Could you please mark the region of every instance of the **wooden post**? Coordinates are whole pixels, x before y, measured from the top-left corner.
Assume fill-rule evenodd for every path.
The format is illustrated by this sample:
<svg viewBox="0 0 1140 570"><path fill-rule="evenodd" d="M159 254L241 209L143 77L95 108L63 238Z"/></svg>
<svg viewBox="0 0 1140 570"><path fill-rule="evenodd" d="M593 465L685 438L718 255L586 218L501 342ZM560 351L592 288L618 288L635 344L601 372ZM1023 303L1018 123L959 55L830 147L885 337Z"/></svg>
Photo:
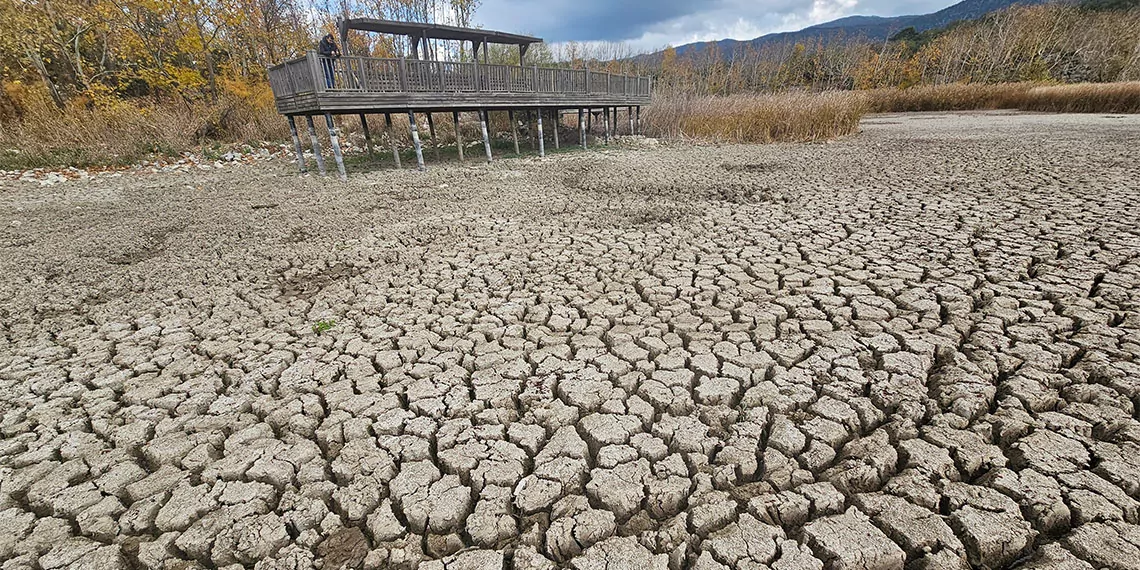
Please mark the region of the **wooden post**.
<svg viewBox="0 0 1140 570"><path fill-rule="evenodd" d="M638 104L636 107L636 120L635 122L638 136L643 134L643 128L641 120L641 108Z"/></svg>
<svg viewBox="0 0 1140 570"><path fill-rule="evenodd" d="M627 106L627 113L629 125L629 132L631 136L635 134L634 125L633 110L633 106Z"/></svg>
<svg viewBox="0 0 1140 570"><path fill-rule="evenodd" d="M592 108L586 108L586 132L592 132Z"/></svg>
<svg viewBox="0 0 1140 570"><path fill-rule="evenodd" d="M583 116L583 109L579 108L578 113L578 117L580 137L580 142L583 149L587 149L586 124L585 120Z"/></svg>
<svg viewBox="0 0 1140 570"><path fill-rule="evenodd" d="M419 136L417 123L415 115L413 111L409 110L408 115L413 143L416 154L417 162L417 170L424 171L426 169L423 157L422 147Z"/></svg>
<svg viewBox="0 0 1140 570"><path fill-rule="evenodd" d="M533 135L536 131L531 129L532 125L532 112L529 110L524 111L528 130L533 136L528 139L531 144L531 150L538 150L539 141L534 138ZM542 111L539 110L539 117Z"/></svg>
<svg viewBox="0 0 1140 570"><path fill-rule="evenodd" d="M518 141L518 133L517 124L515 116L513 109L508 109L508 115L511 126L515 154L519 155L520 153Z"/></svg>
<svg viewBox="0 0 1140 570"><path fill-rule="evenodd" d="M309 64L314 82L315 91L319 93L326 91L328 87L327 83L328 79L325 74L321 64L315 51L311 50L305 53Z"/></svg>
<svg viewBox="0 0 1140 570"><path fill-rule="evenodd" d="M484 108L479 111L480 117L481 127L486 156L488 163L492 162L492 153L487 124L487 112Z"/></svg>
<svg viewBox="0 0 1140 570"><path fill-rule="evenodd" d="M296 125L295 117L292 115L288 115L287 117L295 150L298 167L301 173L306 173L306 168L302 146L299 137Z"/></svg>
<svg viewBox="0 0 1140 570"><path fill-rule="evenodd" d="M400 169L401 167L401 161L394 134L391 117L391 113L385 113L385 120L387 135L390 142L390 145L394 160L395 168Z"/></svg>
<svg viewBox="0 0 1140 570"><path fill-rule="evenodd" d="M361 113L359 116L366 144L366 148L370 159L374 157L374 150L373 143L365 114Z"/></svg>
<svg viewBox="0 0 1140 570"><path fill-rule="evenodd" d="M455 129L455 137L459 160L464 162L464 147L463 145L458 111L453 111L453 118Z"/></svg>
<svg viewBox="0 0 1140 570"><path fill-rule="evenodd" d="M610 115L608 107L603 107L603 124L604 132L603 139L605 144L608 145L610 141Z"/></svg>
<svg viewBox="0 0 1140 570"><path fill-rule="evenodd" d="M339 179L343 180L347 179L342 151L339 142L338 131L334 124L332 114L325 112L326 125L329 133L330 144L333 150L334 158L337 167Z"/></svg>
<svg viewBox="0 0 1140 570"><path fill-rule="evenodd" d="M433 146L433 153L436 160L438 161L440 157L439 144L436 135L436 131L434 125L433 116L431 112L427 112L427 116L429 128L429 132Z"/></svg>
<svg viewBox="0 0 1140 570"><path fill-rule="evenodd" d="M539 156L541 157L545 157L545 151L543 131L542 109L540 108L537 112L537 133Z"/></svg>
<svg viewBox="0 0 1140 570"><path fill-rule="evenodd" d="M555 108L552 114L553 124L552 128L554 145L556 150L560 149L559 138L560 116L560 110Z"/></svg>
<svg viewBox="0 0 1140 570"><path fill-rule="evenodd" d="M322 176L326 175L326 170L320 147L320 143L316 133L315 126L311 115L306 115L306 121L312 145L312 149L317 163L319 172Z"/></svg>

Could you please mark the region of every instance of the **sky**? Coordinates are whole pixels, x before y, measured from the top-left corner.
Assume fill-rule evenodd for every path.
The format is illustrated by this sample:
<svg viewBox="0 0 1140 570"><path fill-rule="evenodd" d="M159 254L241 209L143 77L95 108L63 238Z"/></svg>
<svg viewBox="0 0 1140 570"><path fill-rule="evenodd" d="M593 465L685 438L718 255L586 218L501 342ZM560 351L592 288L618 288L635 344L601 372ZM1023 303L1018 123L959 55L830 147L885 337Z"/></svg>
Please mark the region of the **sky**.
<svg viewBox="0 0 1140 570"><path fill-rule="evenodd" d="M888 16L931 13L953 4L958 0L576 0L483 0L475 15L476 22L488 29L536 35L551 43L578 42L624 42L636 51L649 51L673 45L730 38L741 40L750 39L772 32L791 31L850 15Z"/></svg>

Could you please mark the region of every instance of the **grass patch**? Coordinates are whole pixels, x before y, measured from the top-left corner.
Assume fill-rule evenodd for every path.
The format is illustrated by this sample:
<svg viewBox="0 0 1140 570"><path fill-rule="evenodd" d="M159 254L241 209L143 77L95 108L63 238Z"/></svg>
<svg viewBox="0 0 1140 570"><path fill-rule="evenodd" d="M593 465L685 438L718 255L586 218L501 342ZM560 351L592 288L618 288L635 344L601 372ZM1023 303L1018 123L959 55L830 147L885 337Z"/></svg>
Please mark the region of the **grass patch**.
<svg viewBox="0 0 1140 570"><path fill-rule="evenodd" d="M313 332L317 335L320 335L331 330L335 326L336 322L335 320L321 320L314 324L312 327Z"/></svg>
<svg viewBox="0 0 1140 570"><path fill-rule="evenodd" d="M658 95L642 115L648 135L671 138L694 138L719 142L762 143L791 141L798 142L830 139L855 132L866 109L865 99L855 92L828 92L820 93L791 92L775 94L746 94L720 96Z"/></svg>
<svg viewBox="0 0 1140 570"><path fill-rule="evenodd" d="M7 90L10 96L18 92L20 104L18 112L0 122L0 169L53 168L57 167L126 166L157 157L176 157L182 152L201 147L207 156L224 154L223 146L259 139L287 140L287 124L271 105L272 97L267 92L248 97L223 93L217 102L160 100L130 101L111 96L97 95L72 98L63 109L58 109L44 92L24 87L13 89L9 83Z"/></svg>
<svg viewBox="0 0 1140 570"><path fill-rule="evenodd" d="M906 89L880 89L865 92L868 109L872 112L960 111L976 110L1011 109L1030 111L1080 113L1140 113L1140 82L1094 83L1056 85L1023 82L994 84L955 84L913 87Z"/></svg>

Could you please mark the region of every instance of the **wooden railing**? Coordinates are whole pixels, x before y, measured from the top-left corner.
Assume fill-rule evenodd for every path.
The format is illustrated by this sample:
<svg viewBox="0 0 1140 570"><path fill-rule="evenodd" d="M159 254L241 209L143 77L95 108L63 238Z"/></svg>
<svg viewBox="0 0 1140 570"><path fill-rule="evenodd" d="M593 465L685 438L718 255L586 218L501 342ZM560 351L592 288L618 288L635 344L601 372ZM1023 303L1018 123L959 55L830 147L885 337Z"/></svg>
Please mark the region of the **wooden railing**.
<svg viewBox="0 0 1140 570"><path fill-rule="evenodd" d="M306 56L269 68L268 75L274 95L279 98L306 93L347 92L409 93L413 92L609 94L613 95L650 96L651 78L628 76L588 70L530 67L474 63L442 62L348 56L337 58L328 58L309 52Z"/></svg>

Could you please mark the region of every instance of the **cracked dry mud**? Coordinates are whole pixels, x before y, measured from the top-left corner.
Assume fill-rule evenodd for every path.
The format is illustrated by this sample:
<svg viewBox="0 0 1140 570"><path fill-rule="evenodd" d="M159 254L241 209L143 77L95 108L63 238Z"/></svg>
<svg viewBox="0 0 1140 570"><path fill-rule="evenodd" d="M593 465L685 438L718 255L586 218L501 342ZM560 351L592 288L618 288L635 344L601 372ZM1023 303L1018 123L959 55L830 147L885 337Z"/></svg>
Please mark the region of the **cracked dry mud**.
<svg viewBox="0 0 1140 570"><path fill-rule="evenodd" d="M999 568L1140 569L1140 145L1140 118L991 114L876 116L857 135L831 144L626 149L410 172L361 173L346 183L296 176L285 162L232 173L142 176L39 188L10 184L0 190L0 568L149 568L700 569L857 570Z"/></svg>

